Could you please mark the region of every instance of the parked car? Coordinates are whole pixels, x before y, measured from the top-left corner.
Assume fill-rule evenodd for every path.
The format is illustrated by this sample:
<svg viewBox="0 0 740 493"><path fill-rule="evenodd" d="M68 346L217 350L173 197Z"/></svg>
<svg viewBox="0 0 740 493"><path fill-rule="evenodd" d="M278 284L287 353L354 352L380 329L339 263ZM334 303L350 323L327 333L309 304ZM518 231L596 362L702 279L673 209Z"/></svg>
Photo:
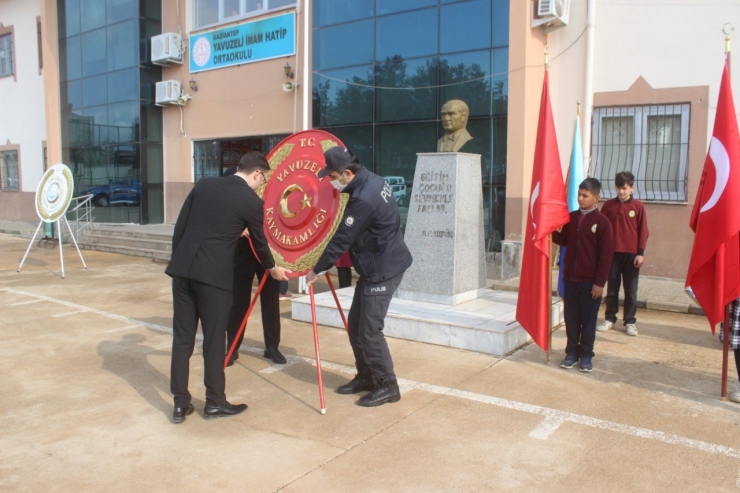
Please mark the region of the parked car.
<svg viewBox="0 0 740 493"><path fill-rule="evenodd" d="M405 201L406 197L406 189L405 178L398 176L391 176L389 177L384 177L384 179L390 186L394 196L394 198L398 205L403 205Z"/></svg>
<svg viewBox="0 0 740 493"><path fill-rule="evenodd" d="M80 192L81 195L93 194L92 200L93 204L104 207L116 204L136 204L140 202L141 198L141 185L139 180L109 180L109 185L94 185Z"/></svg>

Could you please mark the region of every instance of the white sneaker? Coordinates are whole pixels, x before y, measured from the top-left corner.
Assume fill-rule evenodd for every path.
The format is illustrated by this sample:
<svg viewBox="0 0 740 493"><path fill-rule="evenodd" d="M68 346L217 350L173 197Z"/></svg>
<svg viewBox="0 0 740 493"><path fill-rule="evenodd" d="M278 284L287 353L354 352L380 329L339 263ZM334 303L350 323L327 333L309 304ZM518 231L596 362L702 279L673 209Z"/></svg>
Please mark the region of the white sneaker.
<svg viewBox="0 0 740 493"><path fill-rule="evenodd" d="M602 324L598 325L596 329L598 331L607 331L612 329L614 324L611 321L605 320Z"/></svg>
<svg viewBox="0 0 740 493"><path fill-rule="evenodd" d="M626 334L632 336L636 336L638 335L638 331L635 325L636 324L626 324L625 328Z"/></svg>
<svg viewBox="0 0 740 493"><path fill-rule="evenodd" d="M735 391L729 394L728 399L733 402L740 403L740 382L739 382Z"/></svg>

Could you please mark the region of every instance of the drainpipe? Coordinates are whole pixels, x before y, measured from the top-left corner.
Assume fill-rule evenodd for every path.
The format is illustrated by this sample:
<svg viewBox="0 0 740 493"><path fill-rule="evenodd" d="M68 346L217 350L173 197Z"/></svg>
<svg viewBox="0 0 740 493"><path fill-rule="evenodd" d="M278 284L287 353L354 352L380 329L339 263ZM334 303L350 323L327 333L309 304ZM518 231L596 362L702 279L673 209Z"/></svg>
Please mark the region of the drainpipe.
<svg viewBox="0 0 740 493"><path fill-rule="evenodd" d="M592 125L593 96L594 47L595 43L596 0L588 0L587 7L587 20L586 33L587 37L586 56L585 85L585 90L582 132L583 133L582 148L583 161L586 165L586 174L590 166L591 135Z"/></svg>

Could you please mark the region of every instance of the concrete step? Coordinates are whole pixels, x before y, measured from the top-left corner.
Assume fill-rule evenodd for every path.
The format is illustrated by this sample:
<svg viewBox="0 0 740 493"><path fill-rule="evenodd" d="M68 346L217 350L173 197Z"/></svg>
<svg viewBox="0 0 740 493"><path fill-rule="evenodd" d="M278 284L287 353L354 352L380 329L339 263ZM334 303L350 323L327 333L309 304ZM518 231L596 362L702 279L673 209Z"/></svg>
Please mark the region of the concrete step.
<svg viewBox="0 0 740 493"><path fill-rule="evenodd" d="M79 245L86 250L92 250L133 256L137 256L151 258L155 260L159 260L170 261L171 252L167 251L159 250L114 244L98 243L84 243Z"/></svg>
<svg viewBox="0 0 740 493"><path fill-rule="evenodd" d="M171 242L172 238L172 233L159 233L124 230L120 228L108 228L104 226L95 226L93 229L85 231L94 234L104 235L106 236L132 238L149 239L167 241Z"/></svg>
<svg viewBox="0 0 740 493"><path fill-rule="evenodd" d="M86 232L80 235L80 243L87 245L94 245L99 244L114 245L151 250L156 251L167 252L171 252L171 239L147 238L136 236L133 237L119 234L114 235L106 233L100 233L96 231L94 232Z"/></svg>

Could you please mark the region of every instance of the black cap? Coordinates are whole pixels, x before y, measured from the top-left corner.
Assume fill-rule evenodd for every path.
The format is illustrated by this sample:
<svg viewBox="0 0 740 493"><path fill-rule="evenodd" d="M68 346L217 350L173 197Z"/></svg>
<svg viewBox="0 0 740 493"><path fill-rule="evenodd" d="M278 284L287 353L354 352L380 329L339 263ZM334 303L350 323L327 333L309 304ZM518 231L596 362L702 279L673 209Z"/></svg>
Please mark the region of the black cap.
<svg viewBox="0 0 740 493"><path fill-rule="evenodd" d="M324 154L326 165L318 174L318 178L322 178L328 176L331 172L336 171L341 173L350 164L359 162L354 154L349 149L342 147L336 146L327 150Z"/></svg>

